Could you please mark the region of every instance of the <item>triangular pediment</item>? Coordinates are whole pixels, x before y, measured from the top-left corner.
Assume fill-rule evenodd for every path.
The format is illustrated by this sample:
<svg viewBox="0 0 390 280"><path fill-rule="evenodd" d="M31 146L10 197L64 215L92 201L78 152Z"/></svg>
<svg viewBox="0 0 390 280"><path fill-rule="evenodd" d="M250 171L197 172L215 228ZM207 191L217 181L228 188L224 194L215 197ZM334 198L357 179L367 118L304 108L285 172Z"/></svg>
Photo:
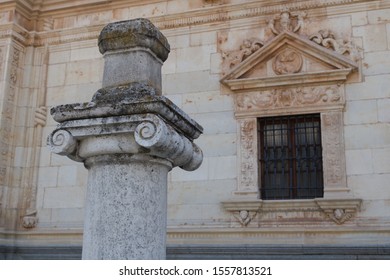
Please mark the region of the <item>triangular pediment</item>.
<svg viewBox="0 0 390 280"><path fill-rule="evenodd" d="M288 31L284 31L248 57L233 67L221 80L222 83L228 86L231 90L236 91L271 88L272 87L302 84L330 83L335 82L345 81L350 72L358 67L355 62L331 49L328 49L294 33Z"/></svg>

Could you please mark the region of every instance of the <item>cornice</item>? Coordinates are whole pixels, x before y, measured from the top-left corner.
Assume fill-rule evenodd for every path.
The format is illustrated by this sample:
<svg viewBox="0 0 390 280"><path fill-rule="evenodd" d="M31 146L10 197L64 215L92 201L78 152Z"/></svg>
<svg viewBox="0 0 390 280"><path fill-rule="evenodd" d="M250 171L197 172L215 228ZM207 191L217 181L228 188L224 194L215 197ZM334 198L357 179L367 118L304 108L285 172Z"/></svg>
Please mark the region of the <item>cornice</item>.
<svg viewBox="0 0 390 280"><path fill-rule="evenodd" d="M334 14L348 13L352 11L366 11L367 9L390 8L390 2L381 0L311 0L293 1L290 3L275 1L261 0L263 1L254 1L244 4L234 4L211 6L193 10L186 12L182 12L149 18L158 28L166 33L177 32L194 28L207 29L212 28L216 30L234 26L253 24L253 18L259 17L257 24L264 23L268 16L286 10L292 11L305 10L312 10L309 15L314 16L325 15L330 16ZM31 16L36 17L39 12L38 20L44 21L49 19L49 21L68 16L74 16L76 10L88 11L88 14L101 11L112 11L119 8L127 7L136 5L137 0L127 1L127 6L124 6L124 1L92 0L85 4L86 6L73 6L71 9L68 4L63 4L68 1L52 0L40 5L39 4L18 6L22 10L32 9ZM100 31L105 24L101 23L97 23L86 27L71 27L64 29L42 31L38 32L34 31L28 37L27 44L33 45L58 44L69 42L96 39ZM0 3L0 7L11 6L20 1L7 1ZM161 2L157 0L149 0L147 4ZM49 5L50 3L54 6L50 9L43 4ZM9 36L3 32L0 37ZM85 9L89 6L92 9ZM4 26L0 29L4 30Z"/></svg>

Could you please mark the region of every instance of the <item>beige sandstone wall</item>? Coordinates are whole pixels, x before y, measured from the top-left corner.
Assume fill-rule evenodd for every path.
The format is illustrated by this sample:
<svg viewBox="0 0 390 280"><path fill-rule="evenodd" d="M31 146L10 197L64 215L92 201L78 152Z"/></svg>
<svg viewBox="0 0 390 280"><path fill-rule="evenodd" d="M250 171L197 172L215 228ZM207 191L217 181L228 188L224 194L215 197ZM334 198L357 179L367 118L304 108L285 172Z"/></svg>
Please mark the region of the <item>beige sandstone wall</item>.
<svg viewBox="0 0 390 280"><path fill-rule="evenodd" d="M169 174L168 201L168 243L173 244L356 244L389 244L390 234L390 1L380 1L262 1L227 0L213 1L87 1L91 4L70 8L55 0L43 2L41 8L33 4L12 6L14 1L0 5L0 59L4 67L0 67L1 107L1 121L2 139L9 134L14 137L8 141L2 140L2 152L6 146L7 153L0 164L6 167L1 186L1 208L0 237L9 242L15 239L17 244L81 244L84 199L87 173L83 165L50 153L46 146L46 137L56 125L48 113L47 120L43 117L52 105L89 101L93 93L100 88L103 74L103 59L98 50L96 39L102 27L109 22L139 17L149 17L169 40L171 52L163 67L163 93L204 127L204 134L196 142L204 151L204 162L198 170L189 173L176 168ZM345 150L347 192L350 199L362 199L361 205L346 222L338 224L312 205L286 206L266 217L258 213L247 225L243 225L222 203L234 199L240 183L240 124L235 115L235 93L220 84L225 60L222 53L237 50L244 40L254 37L267 41L274 36L267 26L267 20L282 12L284 8L307 13L300 35L309 35L325 28L331 29L338 39L354 41L362 58L357 61L358 69L340 84L345 90L345 107L342 112ZM6 105L6 98L16 91L16 97L11 106ZM28 9L42 12L29 13ZM12 107L12 117L7 117Z"/></svg>

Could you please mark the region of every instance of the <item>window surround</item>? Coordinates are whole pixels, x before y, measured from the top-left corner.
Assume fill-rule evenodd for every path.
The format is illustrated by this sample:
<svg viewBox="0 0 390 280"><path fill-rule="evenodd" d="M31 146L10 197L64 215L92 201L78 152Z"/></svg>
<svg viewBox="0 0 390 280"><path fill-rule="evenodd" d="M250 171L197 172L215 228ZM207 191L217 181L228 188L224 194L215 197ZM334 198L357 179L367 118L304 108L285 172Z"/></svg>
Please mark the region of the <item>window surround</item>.
<svg viewBox="0 0 390 280"><path fill-rule="evenodd" d="M237 64L221 79L221 83L232 91L235 99L235 116L237 120L238 140L238 168L237 189L230 200L222 202L223 207L231 213L233 227L238 221L241 226L258 226L277 213L287 213L290 218L302 217L304 213L310 212L313 219L306 218L302 220L309 222L315 219L323 219L341 224L352 218L360 206L362 200L353 198L346 181L346 174L343 126L343 112L345 105L345 91L344 84L349 74L359 68L355 62L336 52L325 48L304 37L300 36L289 31L283 31L244 60ZM303 114L320 114L321 124L323 159L324 197L306 200L276 200L268 201L260 199L259 188L258 159L257 119L264 117ZM290 55L290 61L280 58L284 56Z"/></svg>

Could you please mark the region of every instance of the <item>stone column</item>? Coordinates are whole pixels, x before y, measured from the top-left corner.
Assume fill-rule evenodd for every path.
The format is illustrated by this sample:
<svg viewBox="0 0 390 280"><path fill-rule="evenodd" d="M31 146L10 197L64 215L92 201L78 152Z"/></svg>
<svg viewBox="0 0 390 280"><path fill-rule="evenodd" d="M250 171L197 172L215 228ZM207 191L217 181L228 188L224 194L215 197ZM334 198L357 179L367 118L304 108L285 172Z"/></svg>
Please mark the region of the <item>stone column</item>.
<svg viewBox="0 0 390 280"><path fill-rule="evenodd" d="M85 221L83 243L83 259L164 259L166 254L167 174L172 168L177 166L190 171L198 168L202 161L202 152L192 141L202 133L202 127L190 118L169 100L161 95L161 66L167 58L170 49L167 40L151 22L145 19L132 20L109 24L103 29L99 37L99 49L105 59L103 87L94 94L91 102L57 106L51 110L52 116L59 124L48 138L48 144L52 152L67 156L76 161L84 162L85 167L89 170L87 194L85 208Z"/></svg>

